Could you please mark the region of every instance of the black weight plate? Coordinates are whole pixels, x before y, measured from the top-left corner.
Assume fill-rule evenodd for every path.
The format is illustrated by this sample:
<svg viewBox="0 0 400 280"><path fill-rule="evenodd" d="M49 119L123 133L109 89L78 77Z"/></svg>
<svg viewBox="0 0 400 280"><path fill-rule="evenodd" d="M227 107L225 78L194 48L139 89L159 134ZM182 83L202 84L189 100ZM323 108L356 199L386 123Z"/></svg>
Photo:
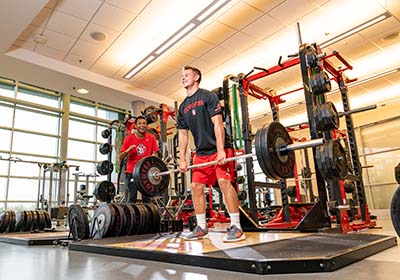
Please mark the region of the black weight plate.
<svg viewBox="0 0 400 280"><path fill-rule="evenodd" d="M150 211L144 204L138 204L138 207L142 208L140 209L142 215L143 213L143 226L142 233L145 234L149 233L152 226L152 219Z"/></svg>
<svg viewBox="0 0 400 280"><path fill-rule="evenodd" d="M36 212L37 211L31 210L30 212L32 216L32 224L31 231L37 231L39 230L38 221L38 216Z"/></svg>
<svg viewBox="0 0 400 280"><path fill-rule="evenodd" d="M146 204L142 204L144 210L145 210L147 221L145 229L145 233L152 233L153 231L154 224L153 215L151 208Z"/></svg>
<svg viewBox="0 0 400 280"><path fill-rule="evenodd" d="M318 168L322 176L326 179L339 179L343 178L347 175L348 171L348 165L345 151L339 141L335 140L328 140L324 145L317 147L316 151L317 163Z"/></svg>
<svg viewBox="0 0 400 280"><path fill-rule="evenodd" d="M142 234L144 230L144 214L142 208L137 204L130 204L133 208L135 210L136 218L136 222L134 232L134 234Z"/></svg>
<svg viewBox="0 0 400 280"><path fill-rule="evenodd" d="M138 225L138 229L137 234L141 234L145 233L146 225L146 215L144 211L145 211L142 206L143 205L137 204L136 203L137 213L139 213L139 219L137 219L140 223ZM136 212L136 209L135 210Z"/></svg>
<svg viewBox="0 0 400 280"><path fill-rule="evenodd" d="M294 151L281 152L281 148L292 143L290 136L285 127L278 122L273 122L257 131L256 136L256 143L255 143L257 159L260 165L263 164L264 166L263 170L268 177L276 179L291 178L294 176L294 165L295 155ZM260 163L260 158L262 159Z"/></svg>
<svg viewBox="0 0 400 280"><path fill-rule="evenodd" d="M45 223L43 213L39 210L34 211L36 212L38 219L38 230L43 231L45 227Z"/></svg>
<svg viewBox="0 0 400 280"><path fill-rule="evenodd" d="M0 215L0 233L1 233L5 232L9 225L10 219L10 215L9 211L3 211Z"/></svg>
<svg viewBox="0 0 400 280"><path fill-rule="evenodd" d="M320 171L322 177L326 179L328 171L326 170L327 166L326 162L325 164L326 159L325 155L326 147L327 146L326 143L324 145L316 147L316 153L315 155L317 163L318 170Z"/></svg>
<svg viewBox="0 0 400 280"><path fill-rule="evenodd" d="M16 232L20 232L25 226L26 220L26 215L25 211L20 211L16 213L16 223L15 230Z"/></svg>
<svg viewBox="0 0 400 280"><path fill-rule="evenodd" d="M92 220L91 233L91 237L95 239L98 239L109 236L109 235L112 231L114 222L114 216L115 210L114 212L113 208L108 205L100 205L94 212L94 214Z"/></svg>
<svg viewBox="0 0 400 280"><path fill-rule="evenodd" d="M113 183L108 181L103 181L96 185L94 192L93 193L97 199L103 202L111 202L113 198L114 198L116 193L116 189Z"/></svg>
<svg viewBox="0 0 400 280"><path fill-rule="evenodd" d="M261 139L263 134L262 133L262 129L258 129L255 136L255 146L257 161L264 174L269 177L272 172L269 168L268 170L268 166L264 159L264 155L261 153L263 152L262 143L263 143Z"/></svg>
<svg viewBox="0 0 400 280"><path fill-rule="evenodd" d="M16 220L16 213L13 211L9 211L10 213L10 220L7 232L15 232Z"/></svg>
<svg viewBox="0 0 400 280"><path fill-rule="evenodd" d="M131 213L131 218L132 218L130 231L129 234L129 235L133 235L137 234L138 229L138 225L140 221L137 221L137 219L139 216L140 215L136 212L138 211L134 205L136 204L127 204L127 206L130 206L129 210Z"/></svg>
<svg viewBox="0 0 400 280"><path fill-rule="evenodd" d="M393 226L399 237L400 237L400 187L398 187L395 191L392 198L390 206L390 213Z"/></svg>
<svg viewBox="0 0 400 280"><path fill-rule="evenodd" d="M102 137L105 139L107 139L111 134L111 130L108 128L104 130L101 132Z"/></svg>
<svg viewBox="0 0 400 280"><path fill-rule="evenodd" d="M130 235L135 225L136 218L135 211L131 205L127 204L120 204L124 211L126 220L126 225L124 233L121 233L122 236L122 234L126 235Z"/></svg>
<svg viewBox="0 0 400 280"><path fill-rule="evenodd" d="M400 163L395 167L394 171L395 169L395 177L396 181L400 184Z"/></svg>
<svg viewBox="0 0 400 280"><path fill-rule="evenodd" d="M154 156L151 156L140 159L135 166L132 174L133 182L141 192L143 194L146 196L159 196L163 194L167 189L169 185L170 179L170 175L156 177L151 175L160 172L167 171L168 169L166 164L159 158Z"/></svg>
<svg viewBox="0 0 400 280"><path fill-rule="evenodd" d="M325 71L315 73L311 76L309 80L310 82L310 86L313 94L318 95L323 94L330 91L331 89L331 85L329 77Z"/></svg>
<svg viewBox="0 0 400 280"><path fill-rule="evenodd" d="M114 167L112 163L113 162L107 161L109 160L105 160L99 163L98 163L96 168L97 172L101 175L107 175L113 172Z"/></svg>
<svg viewBox="0 0 400 280"><path fill-rule="evenodd" d="M26 216L25 224L23 224L22 232L23 231L28 232L26 231L31 231L32 227L32 213L29 211L22 211L25 212L25 218Z"/></svg>
<svg viewBox="0 0 400 280"><path fill-rule="evenodd" d="M69 206L68 213L68 225L70 229L70 231L75 240L77 240L88 239L89 237L90 230L89 229L89 222L87 216L87 215L81 206L77 204L76 204Z"/></svg>
<svg viewBox="0 0 400 280"><path fill-rule="evenodd" d="M104 155L105 155L111 152L112 148L110 144L108 143L105 143L101 144L99 148L99 152Z"/></svg>
<svg viewBox="0 0 400 280"><path fill-rule="evenodd" d="M113 236L117 237L120 236L125 235L127 221L124 210L121 206L115 203L111 203L110 205L115 208L114 209L115 214L114 217L114 225Z"/></svg>
<svg viewBox="0 0 400 280"><path fill-rule="evenodd" d="M339 116L335 107L333 103L329 101L319 106L321 107L316 109L316 125L318 130L323 131L329 131L338 128L340 123L339 122Z"/></svg>
<svg viewBox="0 0 400 280"><path fill-rule="evenodd" d="M151 228L151 233L158 233L160 230L160 215L158 211L158 207L154 204L150 203L149 204L145 204L150 210L152 215L153 225L152 230Z"/></svg>
<svg viewBox="0 0 400 280"><path fill-rule="evenodd" d="M52 222L50 216L48 212L43 210L43 211L45 218L45 228L52 228Z"/></svg>
<svg viewBox="0 0 400 280"><path fill-rule="evenodd" d="M348 173L348 163L345 150L339 141L333 141L332 145L333 155L334 161L333 159L335 170L337 170L338 178L344 178Z"/></svg>

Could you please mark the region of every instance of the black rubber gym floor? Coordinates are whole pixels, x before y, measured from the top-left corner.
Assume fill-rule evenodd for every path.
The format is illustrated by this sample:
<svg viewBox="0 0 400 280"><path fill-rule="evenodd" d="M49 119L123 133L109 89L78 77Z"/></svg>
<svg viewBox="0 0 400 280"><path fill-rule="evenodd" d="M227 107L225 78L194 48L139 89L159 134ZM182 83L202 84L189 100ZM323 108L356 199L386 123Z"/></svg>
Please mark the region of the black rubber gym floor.
<svg viewBox="0 0 400 280"><path fill-rule="evenodd" d="M265 242L261 241L257 244L232 247L225 249L207 249L214 242L207 239L198 241L187 241L176 235L147 235L100 239L96 240L84 240L70 244L70 250L141 259L186 265L257 274L309 273L314 272L330 272L389 248L397 245L396 237L367 234L336 234L318 233L287 239Z"/></svg>

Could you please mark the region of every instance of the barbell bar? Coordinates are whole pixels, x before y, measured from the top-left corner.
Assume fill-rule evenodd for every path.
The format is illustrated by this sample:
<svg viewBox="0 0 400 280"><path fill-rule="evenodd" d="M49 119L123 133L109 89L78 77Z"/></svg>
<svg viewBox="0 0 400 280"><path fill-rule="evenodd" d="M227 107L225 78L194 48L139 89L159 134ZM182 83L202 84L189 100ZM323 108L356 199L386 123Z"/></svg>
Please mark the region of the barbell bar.
<svg viewBox="0 0 400 280"><path fill-rule="evenodd" d="M292 143L292 139L284 126L278 122L273 122L257 131L255 137L255 153L251 153L228 158L224 161L227 162L249 158L256 156L259 165L265 175L269 178L278 180L290 178L294 178L295 154L295 150L303 149L313 147L320 151L321 156L321 160L326 160L320 165L328 174L335 173L330 177L347 173L347 165L343 166L345 156L342 149L338 149L339 145L327 145L324 139L314 139L298 143ZM170 178L169 174L179 172L179 169L175 169L169 170L167 164L157 157L153 156L149 156L141 159L137 162L132 173L132 181L141 192L147 196L158 196L163 194L169 186ZM210 161L212 162L203 163L189 166L188 169L204 167L218 164L218 161ZM324 163L329 163L329 168L325 168ZM338 164L340 168L336 168Z"/></svg>
<svg viewBox="0 0 400 280"><path fill-rule="evenodd" d="M279 152L282 156L287 155L288 152L296 150L314 147L322 145L325 143L325 139L319 138L320 139L315 139L303 142L286 145L284 145L279 148ZM246 154L228 158L225 159L224 163L253 157L257 156L255 152L250 154ZM217 160L209 162L188 166L187 170L215 165L220 163ZM162 172L155 172L149 175L156 178L162 176L168 175L172 173L180 172L179 168L166 171Z"/></svg>

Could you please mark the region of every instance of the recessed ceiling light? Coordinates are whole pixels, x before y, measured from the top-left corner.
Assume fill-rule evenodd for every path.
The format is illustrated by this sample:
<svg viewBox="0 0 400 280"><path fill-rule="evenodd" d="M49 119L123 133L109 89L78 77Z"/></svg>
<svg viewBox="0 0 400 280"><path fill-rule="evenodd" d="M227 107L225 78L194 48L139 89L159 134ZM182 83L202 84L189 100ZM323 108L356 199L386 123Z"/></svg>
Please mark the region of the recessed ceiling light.
<svg viewBox="0 0 400 280"><path fill-rule="evenodd" d="M97 32L91 32L90 35L94 40L99 41L105 41L108 37L109 36L106 33L102 32L95 31Z"/></svg>
<svg viewBox="0 0 400 280"><path fill-rule="evenodd" d="M89 92L90 91L84 88L80 88L76 90L78 91L77 92L81 94L88 94Z"/></svg>

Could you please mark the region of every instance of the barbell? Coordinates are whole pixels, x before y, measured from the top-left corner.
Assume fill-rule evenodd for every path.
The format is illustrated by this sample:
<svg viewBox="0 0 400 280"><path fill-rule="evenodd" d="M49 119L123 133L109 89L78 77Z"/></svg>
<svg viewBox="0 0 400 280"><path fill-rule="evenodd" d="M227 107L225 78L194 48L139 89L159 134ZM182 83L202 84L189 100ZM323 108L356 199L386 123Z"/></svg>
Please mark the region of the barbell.
<svg viewBox="0 0 400 280"><path fill-rule="evenodd" d="M302 149L324 145L325 141L323 138L292 144L292 139L284 126L278 122L273 122L268 125L258 130L255 136L255 153L251 153L228 158L224 161L227 162L250 158L256 156L258 162L261 168L267 177L277 179L291 178L294 176L295 150ZM148 196L157 196L162 194L168 187L170 178L168 174L179 172L179 169L173 169L169 170L166 164L159 157L150 156L141 159L136 164L132 174L132 181L142 193ZM219 164L218 160L204 163L188 166L188 170Z"/></svg>

